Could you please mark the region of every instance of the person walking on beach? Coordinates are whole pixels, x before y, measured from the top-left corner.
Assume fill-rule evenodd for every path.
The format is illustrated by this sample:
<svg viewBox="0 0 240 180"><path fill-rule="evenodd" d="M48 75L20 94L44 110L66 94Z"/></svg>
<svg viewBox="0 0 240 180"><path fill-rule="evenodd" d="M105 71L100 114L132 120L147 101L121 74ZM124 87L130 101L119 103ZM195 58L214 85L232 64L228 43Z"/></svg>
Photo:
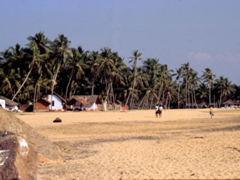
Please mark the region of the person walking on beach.
<svg viewBox="0 0 240 180"><path fill-rule="evenodd" d="M213 109L211 105L210 106L210 113L211 119L214 114L213 113Z"/></svg>
<svg viewBox="0 0 240 180"><path fill-rule="evenodd" d="M157 104L155 108L156 110L156 117L157 119L160 115L161 118L162 114L162 109L163 111L162 102L159 107L158 104Z"/></svg>

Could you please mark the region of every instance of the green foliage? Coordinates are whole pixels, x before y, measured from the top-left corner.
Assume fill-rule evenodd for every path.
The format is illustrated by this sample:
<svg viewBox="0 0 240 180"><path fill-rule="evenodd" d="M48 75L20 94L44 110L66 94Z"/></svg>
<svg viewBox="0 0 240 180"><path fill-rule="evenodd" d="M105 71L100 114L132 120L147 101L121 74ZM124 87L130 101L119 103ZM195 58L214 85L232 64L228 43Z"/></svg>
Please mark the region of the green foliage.
<svg viewBox="0 0 240 180"><path fill-rule="evenodd" d="M29 42L24 48L18 44L0 52L0 94L10 98L17 97L14 99L22 103L27 103L30 99L43 97L54 91L62 96L67 100L73 95L98 95L102 101L114 102L115 100L119 100L126 104L130 104L131 108L150 108L154 107L156 103L162 102L169 107L182 107L189 102L193 103L202 100L208 100L212 103L213 96L220 105L226 99L231 98L234 100L240 99L240 87L222 76L218 78L213 74L210 68L206 68L202 76L199 77L197 72L191 68L189 63L182 64L175 72L171 69L169 69L167 64L160 64L161 60L152 58L142 59L142 53L137 50L132 51L129 63L133 63L130 67L125 64L125 59L119 56L118 52L114 52L109 48L101 48L100 51L94 51L84 50L81 45L76 48L70 47L71 41L61 33L52 41L45 37L44 32L40 32L28 37ZM137 67L137 60L141 60L142 64ZM176 79L172 79L175 75Z"/></svg>

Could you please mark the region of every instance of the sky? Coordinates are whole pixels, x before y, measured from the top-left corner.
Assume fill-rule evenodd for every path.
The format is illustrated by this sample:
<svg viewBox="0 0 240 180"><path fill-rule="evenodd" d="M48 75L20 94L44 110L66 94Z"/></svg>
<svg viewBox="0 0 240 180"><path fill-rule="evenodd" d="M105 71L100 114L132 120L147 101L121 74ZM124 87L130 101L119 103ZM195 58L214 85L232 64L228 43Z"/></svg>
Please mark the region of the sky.
<svg viewBox="0 0 240 180"><path fill-rule="evenodd" d="M40 0L0 0L0 20L1 24L0 33L0 51L4 51L17 43L24 47L28 43L27 36L33 36L41 31L50 39L54 40L59 34L63 34L71 40L71 47L77 48L80 44L84 50L99 51L103 47L109 47L113 51L117 51L122 58L125 58L125 63L130 66L129 61L133 51L137 50L142 53L142 59L153 58L159 59L160 64L167 64L169 68L175 70L183 64L190 62L190 67L198 72L200 77L206 68L210 68L217 77L222 76L227 77L233 83L240 85L240 78L239 74L240 64L240 0ZM137 65L143 65L140 60Z"/></svg>

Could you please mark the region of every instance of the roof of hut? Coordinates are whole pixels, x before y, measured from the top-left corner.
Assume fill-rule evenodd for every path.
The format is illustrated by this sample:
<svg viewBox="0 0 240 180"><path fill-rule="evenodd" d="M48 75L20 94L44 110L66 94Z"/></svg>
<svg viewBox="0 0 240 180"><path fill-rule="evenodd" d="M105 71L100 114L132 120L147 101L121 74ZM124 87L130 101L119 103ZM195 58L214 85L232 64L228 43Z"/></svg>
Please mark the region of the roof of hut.
<svg viewBox="0 0 240 180"><path fill-rule="evenodd" d="M237 104L235 105L239 105L240 104L240 100L235 100L234 102Z"/></svg>
<svg viewBox="0 0 240 180"><path fill-rule="evenodd" d="M0 96L0 99L4 99L5 100L5 104L8 106L16 106L19 104L3 96Z"/></svg>
<svg viewBox="0 0 240 180"><path fill-rule="evenodd" d="M45 101L46 103L50 104L52 103L45 98L40 98L36 100L38 101L37 102L41 100ZM28 104L31 105L33 104L33 99L31 99L32 102Z"/></svg>
<svg viewBox="0 0 240 180"><path fill-rule="evenodd" d="M99 95L79 95L75 96L72 97L76 97L83 98L89 105L90 106L95 103L96 103L98 96Z"/></svg>
<svg viewBox="0 0 240 180"><path fill-rule="evenodd" d="M237 104L237 103L230 99L229 99L223 103L221 104L226 105L233 105Z"/></svg>
<svg viewBox="0 0 240 180"><path fill-rule="evenodd" d="M198 103L197 102L198 106L208 105L209 103L203 100L201 101Z"/></svg>
<svg viewBox="0 0 240 180"><path fill-rule="evenodd" d="M62 97L58 94L54 92L53 93L53 94L60 98L62 101L66 103L67 101Z"/></svg>
<svg viewBox="0 0 240 180"><path fill-rule="evenodd" d="M36 101L38 101L42 100L50 104L51 104L51 102L44 98L41 98Z"/></svg>
<svg viewBox="0 0 240 180"><path fill-rule="evenodd" d="M91 105L87 102L86 101L83 97L81 97L77 96L73 96L67 103L67 105L81 105L89 107Z"/></svg>

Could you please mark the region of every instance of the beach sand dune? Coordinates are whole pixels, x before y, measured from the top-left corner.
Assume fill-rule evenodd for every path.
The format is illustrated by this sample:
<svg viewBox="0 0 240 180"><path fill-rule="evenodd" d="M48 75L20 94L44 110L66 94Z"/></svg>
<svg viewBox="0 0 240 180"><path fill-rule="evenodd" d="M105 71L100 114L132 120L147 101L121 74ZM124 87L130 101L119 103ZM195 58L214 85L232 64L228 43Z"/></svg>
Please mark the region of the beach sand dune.
<svg viewBox="0 0 240 180"><path fill-rule="evenodd" d="M140 110L121 112L66 112L34 113L24 113L16 115L21 119L32 126L39 133L49 138L60 149L62 157L62 161L54 161L38 164L38 179L42 180L59 179L138 179L229 179L235 179L240 177L240 110L232 110L224 109L214 110L215 116L211 120L208 109L194 110L164 110L162 118L156 118L153 110ZM62 123L56 124L52 122L57 117L62 118Z"/></svg>

